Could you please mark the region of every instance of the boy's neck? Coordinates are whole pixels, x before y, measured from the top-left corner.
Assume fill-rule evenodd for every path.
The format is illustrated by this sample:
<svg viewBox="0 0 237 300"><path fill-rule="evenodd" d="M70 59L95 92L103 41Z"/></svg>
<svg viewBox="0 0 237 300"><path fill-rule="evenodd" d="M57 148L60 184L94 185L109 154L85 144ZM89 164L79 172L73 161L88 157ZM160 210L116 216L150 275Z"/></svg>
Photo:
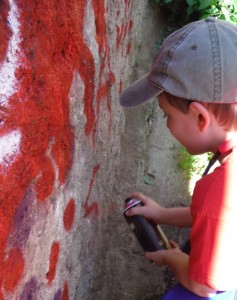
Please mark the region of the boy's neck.
<svg viewBox="0 0 237 300"><path fill-rule="evenodd" d="M229 155L232 151L233 147L237 146L237 132L227 132L224 139L223 140L218 147L219 151L222 153L218 159L220 163L224 163L228 158Z"/></svg>

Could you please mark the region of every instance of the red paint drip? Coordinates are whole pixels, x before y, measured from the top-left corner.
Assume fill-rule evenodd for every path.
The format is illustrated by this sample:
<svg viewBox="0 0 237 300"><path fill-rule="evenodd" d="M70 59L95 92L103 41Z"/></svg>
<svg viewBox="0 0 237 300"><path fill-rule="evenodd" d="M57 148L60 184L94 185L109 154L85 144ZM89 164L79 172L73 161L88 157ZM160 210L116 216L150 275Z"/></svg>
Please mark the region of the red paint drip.
<svg viewBox="0 0 237 300"><path fill-rule="evenodd" d="M106 22L105 17L106 13L104 4L104 0L93 0L93 7L95 18L96 34L96 38L99 48L99 53L102 59L100 67L99 83L98 92L96 97L97 107L96 116L93 106L93 103L95 95L95 65L94 58L90 50L85 41L83 33L86 0L78 1L78 6L75 10L74 14L72 17L72 26L77 29L76 35L75 35L77 54L74 56L78 58L76 62L76 67L83 81L85 87L84 94L84 110L87 120L85 126L85 134L88 135L96 131L96 117L99 113L100 109L100 101L103 96L107 96L112 85L115 81L114 75L111 71L109 57L109 51L107 35ZM107 66L109 70L108 78L105 78L104 72ZM107 106L111 118L111 109L108 101ZM100 92L105 90L105 86L108 86L105 92ZM76 14L77 18L74 17Z"/></svg>
<svg viewBox="0 0 237 300"><path fill-rule="evenodd" d="M116 41L116 47L117 51L118 51L120 47L124 42L125 38L130 31L132 30L133 26L133 22L128 16L128 21L124 22L126 21L122 22L122 23L121 27L117 26L116 27L117 36ZM125 14L128 14L128 11L130 7L131 2L128 2L126 3Z"/></svg>
<svg viewBox="0 0 237 300"><path fill-rule="evenodd" d="M5 266L3 284L4 288L9 292L13 292L13 291L18 284L21 279L23 275L24 269L24 265L25 265L23 256L20 250L21 249L14 248L10 250ZM3 270L0 271L3 272Z"/></svg>
<svg viewBox="0 0 237 300"><path fill-rule="evenodd" d="M95 123L95 114L93 106L93 103L95 91L95 65L93 56L89 48L86 44L85 39L83 34L86 0L77 1L77 5L74 4L74 10L72 17L72 22L73 28L77 29L75 37L77 50L77 57L76 66L79 73L84 83L85 88L84 95L84 113L87 119L85 126L85 134L88 135L92 133Z"/></svg>
<svg viewBox="0 0 237 300"><path fill-rule="evenodd" d="M64 284L63 292L62 295L61 300L69 300L69 296L68 285L66 281Z"/></svg>
<svg viewBox="0 0 237 300"><path fill-rule="evenodd" d="M121 79L120 81L119 94L121 94L123 89L123 83Z"/></svg>
<svg viewBox="0 0 237 300"><path fill-rule="evenodd" d="M128 8L132 7L131 6L131 1L133 0L124 0L125 4L125 14L127 14L128 10Z"/></svg>
<svg viewBox="0 0 237 300"><path fill-rule="evenodd" d="M0 4L0 62L5 59L8 43L9 39L11 36L11 31L9 26L8 28L7 15L8 17L9 7L9 3L6 1L1 1Z"/></svg>
<svg viewBox="0 0 237 300"><path fill-rule="evenodd" d="M91 192L94 182L95 177L100 168L100 166L98 163L93 169L92 178L89 185L89 189L88 193L84 207L85 211L85 213L84 217L87 217L93 213L98 217L99 215L99 207L97 202L93 203L90 205L88 204Z"/></svg>
<svg viewBox="0 0 237 300"><path fill-rule="evenodd" d="M57 266L59 253L60 251L60 246L59 242L54 242L51 247L51 251L49 261L49 269L46 275L46 277L49 285L50 284L51 284L55 277L56 273Z"/></svg>
<svg viewBox="0 0 237 300"><path fill-rule="evenodd" d="M110 115L110 129L112 124L111 113L110 94L111 87L115 82L115 76L111 69L110 62L110 49L108 43L106 23L105 15L106 15L105 11L104 0L93 0L92 2L95 15L96 33L96 38L99 48L99 53L102 59L100 68L99 77L99 83L98 90L96 98L97 102L97 116L100 111L100 104L102 99L105 98L107 99L107 108ZM95 135L95 129L94 132Z"/></svg>
<svg viewBox="0 0 237 300"><path fill-rule="evenodd" d="M74 199L70 199L64 212L63 223L64 221L64 226L65 230L69 231L72 227L74 221L75 215L75 203Z"/></svg>
<svg viewBox="0 0 237 300"><path fill-rule="evenodd" d="M126 35L124 34L125 32L125 24L123 21L121 28L118 26L116 26L117 35L116 44L116 49L118 50L121 44L122 40L122 38Z"/></svg>
<svg viewBox="0 0 237 300"><path fill-rule="evenodd" d="M131 43L128 43L127 47L126 56L127 58L129 56L131 49Z"/></svg>

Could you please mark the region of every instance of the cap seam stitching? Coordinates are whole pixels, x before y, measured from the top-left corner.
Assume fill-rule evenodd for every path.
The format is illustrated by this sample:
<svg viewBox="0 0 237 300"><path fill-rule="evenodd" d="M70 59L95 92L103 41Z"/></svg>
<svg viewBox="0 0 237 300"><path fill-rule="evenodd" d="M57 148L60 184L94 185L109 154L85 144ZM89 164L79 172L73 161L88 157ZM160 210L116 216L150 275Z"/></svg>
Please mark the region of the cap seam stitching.
<svg viewBox="0 0 237 300"><path fill-rule="evenodd" d="M221 61L220 44L218 32L216 26L217 25L213 22L209 22L207 23L211 40L212 53L213 67L213 81L214 79L213 86L213 101L216 102L220 101L221 99L222 82L221 81L222 76L221 71Z"/></svg>

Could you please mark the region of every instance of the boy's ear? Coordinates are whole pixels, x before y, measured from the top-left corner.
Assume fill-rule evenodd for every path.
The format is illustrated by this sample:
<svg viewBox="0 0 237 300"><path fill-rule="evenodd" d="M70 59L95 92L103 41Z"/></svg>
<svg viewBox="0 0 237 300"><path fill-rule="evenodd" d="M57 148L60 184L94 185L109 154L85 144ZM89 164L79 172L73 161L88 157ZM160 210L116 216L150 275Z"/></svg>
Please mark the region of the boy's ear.
<svg viewBox="0 0 237 300"><path fill-rule="evenodd" d="M201 132L205 131L205 130L209 125L211 120L209 111L204 105L199 102L194 102L196 101L192 102L191 103L189 107L189 112L192 113L196 121L196 123L200 131Z"/></svg>

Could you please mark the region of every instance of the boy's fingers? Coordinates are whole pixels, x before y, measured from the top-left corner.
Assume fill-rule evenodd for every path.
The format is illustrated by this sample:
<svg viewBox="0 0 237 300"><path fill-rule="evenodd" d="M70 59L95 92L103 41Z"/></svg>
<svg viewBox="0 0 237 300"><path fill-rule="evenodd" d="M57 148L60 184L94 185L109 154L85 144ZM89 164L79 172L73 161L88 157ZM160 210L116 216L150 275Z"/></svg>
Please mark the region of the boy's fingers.
<svg viewBox="0 0 237 300"><path fill-rule="evenodd" d="M145 252L145 258L146 258L153 261L155 258L155 253L157 252Z"/></svg>
<svg viewBox="0 0 237 300"><path fill-rule="evenodd" d="M171 240L170 239L169 243L172 249L173 248L179 248L179 246L175 241Z"/></svg>
<svg viewBox="0 0 237 300"><path fill-rule="evenodd" d="M125 214L128 216L139 215L141 214L142 207L133 207L135 208L128 209Z"/></svg>
<svg viewBox="0 0 237 300"><path fill-rule="evenodd" d="M132 197L140 200L145 204L149 202L150 198L141 193L136 193L132 194Z"/></svg>
<svg viewBox="0 0 237 300"><path fill-rule="evenodd" d="M167 250L157 250L159 251L151 252L145 252L145 258L147 258L149 260L156 262L156 264L161 265L163 265L163 259L162 257Z"/></svg>

